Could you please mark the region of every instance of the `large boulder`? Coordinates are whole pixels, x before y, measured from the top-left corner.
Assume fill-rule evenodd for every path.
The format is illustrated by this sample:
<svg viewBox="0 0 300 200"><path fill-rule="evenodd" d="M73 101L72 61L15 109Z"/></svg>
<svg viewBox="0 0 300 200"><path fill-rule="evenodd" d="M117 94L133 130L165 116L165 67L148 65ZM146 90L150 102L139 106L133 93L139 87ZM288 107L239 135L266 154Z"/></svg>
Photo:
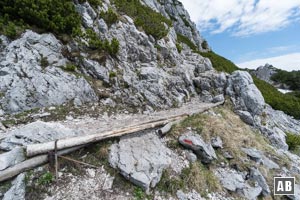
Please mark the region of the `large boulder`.
<svg viewBox="0 0 300 200"><path fill-rule="evenodd" d="M202 162L207 163L209 163L216 159L217 159L217 157L213 148L211 144L208 144L204 142L200 135L192 132L188 132L186 133L185 133L179 137L179 142L185 147L192 150L198 155Z"/></svg>
<svg viewBox="0 0 300 200"><path fill-rule="evenodd" d="M272 66L273 65L266 64L263 66L258 67L255 71L251 72L254 75L258 78L262 80L271 84L275 83L271 80L271 78L272 76L277 73L277 69Z"/></svg>
<svg viewBox="0 0 300 200"><path fill-rule="evenodd" d="M8 44L0 53L0 97L0 106L5 113L14 113L39 107L54 105L60 105L67 102L73 101L82 102L82 103L96 101L98 98L88 82L83 78L64 71L61 67L66 65L67 61L62 54L63 45L57 40L53 34L38 34L32 31L28 30L18 39Z"/></svg>
<svg viewBox="0 0 300 200"><path fill-rule="evenodd" d="M156 134L149 133L147 134L140 134L133 136L125 136L120 139L119 143L113 144L110 149L109 160L110 163L113 168L120 170L120 173L127 179L133 183L141 187L147 191L151 188L155 187L160 180L163 170L171 165L170 150L165 147Z"/></svg>
<svg viewBox="0 0 300 200"><path fill-rule="evenodd" d="M9 150L10 150L18 146L25 146L29 144L40 143L51 141L58 139L69 137L78 136L79 132L73 130L65 127L62 125L58 123L52 123L48 122L36 121L12 131L7 133L8 136L3 139L0 143L0 149Z"/></svg>
<svg viewBox="0 0 300 200"><path fill-rule="evenodd" d="M265 102L263 97L261 93L255 85L251 76L248 72L244 71L235 71L229 76L228 81L228 85L226 91L226 92L230 97L234 105L236 110L241 110L250 112L252 116L259 115L262 113L265 105Z"/></svg>

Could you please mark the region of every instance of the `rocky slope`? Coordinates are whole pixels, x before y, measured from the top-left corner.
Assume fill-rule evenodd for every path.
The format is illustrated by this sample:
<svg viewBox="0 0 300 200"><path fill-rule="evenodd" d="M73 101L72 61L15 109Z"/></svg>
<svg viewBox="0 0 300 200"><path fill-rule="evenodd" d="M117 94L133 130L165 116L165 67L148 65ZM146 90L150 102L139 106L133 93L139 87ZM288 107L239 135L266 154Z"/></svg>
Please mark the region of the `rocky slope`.
<svg viewBox="0 0 300 200"><path fill-rule="evenodd" d="M272 198L272 176L296 176L299 185L300 159L296 154L289 152L286 137L287 133L296 135L300 134L300 122L280 111L276 111L266 104L262 94L255 85L249 73L244 71L236 71L231 74L215 71L209 59L201 56L198 52L210 50L181 3L175 0L141 0L142 5L149 7L171 21L171 25L164 23L167 33L163 38L156 38L148 34L137 24L133 18L119 11L114 1L104 0L101 5L95 7L84 1L74 1L76 9L82 18L82 32L96 34L96 39L112 41L116 39L119 44L118 52L114 55L101 52L87 47L88 40L84 37L73 39L65 39L61 36L50 33L37 33L28 29L18 38L12 41L5 36L1 35L0 52L0 116L4 126L0 126L0 148L9 152L0 154L0 159L4 164L0 165L2 170L24 160L21 147L31 143L38 143L75 135L95 132L118 127L114 124L131 124L134 120L162 116L167 116L166 112L180 114L180 110L170 108L180 107L186 103L190 105L182 108L193 111L207 103L226 103L203 114L195 115L176 125L169 124L165 127L167 134L165 138L160 138L155 129L120 138L115 141L105 141L74 153L72 157L97 166L96 169L82 168L63 161L58 185L54 184L46 166L28 173L19 175L13 182L0 183L0 197L4 199L31 199L37 196L41 199L98 199L102 197L106 199L203 199L233 199L237 198L254 199L261 197ZM15 127L7 121L14 120L21 116L25 122L40 120L59 122L34 122L24 126ZM101 14L112 10L117 16L117 20L110 24ZM86 115L76 118L75 110ZM133 117L128 111L138 112ZM269 80L270 72L263 76ZM188 102L196 98L196 104ZM138 186L134 188L127 180ZM88 116L96 113L96 117L92 118ZM66 117L67 121L57 121ZM300 199L296 196L288 198ZM161 109L167 110L155 113Z"/></svg>

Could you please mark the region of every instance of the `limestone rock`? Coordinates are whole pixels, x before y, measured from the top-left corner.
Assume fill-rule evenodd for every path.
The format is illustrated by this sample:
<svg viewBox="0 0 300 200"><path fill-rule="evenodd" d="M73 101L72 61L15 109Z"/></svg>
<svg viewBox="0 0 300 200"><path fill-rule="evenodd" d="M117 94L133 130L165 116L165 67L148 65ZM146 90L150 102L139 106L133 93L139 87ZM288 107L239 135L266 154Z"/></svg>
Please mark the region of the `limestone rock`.
<svg viewBox="0 0 300 200"><path fill-rule="evenodd" d="M260 197L261 191L262 193L262 189L261 187L257 185L254 187L252 187L247 184L246 184L244 188L242 190L242 197L243 195L246 199L251 200L256 200L259 195Z"/></svg>
<svg viewBox="0 0 300 200"><path fill-rule="evenodd" d="M245 71L235 71L229 76L228 81L228 85L226 91L226 93L230 96L232 101L234 104L236 110L239 110L248 111L252 116L261 114L264 108L265 104L264 98L263 97L261 93L258 89L254 84L253 80L249 73Z"/></svg>
<svg viewBox="0 0 300 200"><path fill-rule="evenodd" d="M180 136L179 139L180 144L181 144L185 147L192 150L200 157L201 161L205 163L209 163L214 160L217 159L215 152L212 146L211 145L204 142L200 135L196 134L192 132L187 132Z"/></svg>
<svg viewBox="0 0 300 200"><path fill-rule="evenodd" d="M176 193L177 198L180 200L205 200L205 199L201 197L201 195L194 190L190 191L192 192L185 193L181 190L178 190Z"/></svg>
<svg viewBox="0 0 300 200"><path fill-rule="evenodd" d="M168 149L164 146L156 135L156 134L151 133L132 136L126 136L121 138L119 143L112 145L110 149L109 160L112 167L120 170L120 172L125 178L144 189L148 192L151 187L155 187L160 180L163 170L168 167L171 163L170 153Z"/></svg>
<svg viewBox="0 0 300 200"><path fill-rule="evenodd" d="M21 174L20 174L13 180L11 188L5 193L3 199L1 200L25 200L25 174L23 173Z"/></svg>
<svg viewBox="0 0 300 200"><path fill-rule="evenodd" d="M18 146L25 146L29 144L40 143L48 142L49 141L53 141L57 139L68 137L72 137L78 135L79 133L71 129L67 128L62 125L58 123L53 123L47 122L38 121L34 122L19 128L10 132L7 137L0 142L0 149L8 150L12 150L14 148Z"/></svg>
<svg viewBox="0 0 300 200"><path fill-rule="evenodd" d="M0 104L4 112L9 113L14 113L39 107L58 105L74 100L76 98L82 102L89 102L96 101L97 97L92 88L84 78L78 78L75 76L62 70L60 66L65 66L67 61L63 56L61 52L63 47L61 43L57 40L53 34L38 34L32 31L28 30L18 39L8 44L0 54L0 91L4 96L6 98L0 98Z"/></svg>
<svg viewBox="0 0 300 200"><path fill-rule="evenodd" d="M257 150L252 148L242 148L242 151L246 153L250 158L256 162L261 164L265 166L269 169L278 169L280 168L278 164L271 160L263 154L263 152Z"/></svg>
<svg viewBox="0 0 300 200"><path fill-rule="evenodd" d="M24 152L23 148L17 147L12 150L8 152L1 154L0 155L0 171L5 169L9 167L19 163L25 160Z"/></svg>
<svg viewBox="0 0 300 200"><path fill-rule="evenodd" d="M217 148L223 148L223 144L222 140L218 135L217 137L213 137L211 140L211 143L212 147Z"/></svg>
<svg viewBox="0 0 300 200"><path fill-rule="evenodd" d="M224 188L230 191L234 192L238 190L239 189L243 189L245 186L245 181L242 175L236 171L230 169L224 168L220 168L215 171L215 174Z"/></svg>
<svg viewBox="0 0 300 200"><path fill-rule="evenodd" d="M247 111L243 111L239 110L235 112L240 116L241 120L248 124L252 126L253 124L254 126L254 119L251 114Z"/></svg>
<svg viewBox="0 0 300 200"><path fill-rule="evenodd" d="M277 73L276 68L275 69L272 65L266 64L263 66L258 67L255 71L252 72L253 76L254 75L258 78L264 81L265 81L270 84L273 84L273 81L271 79L272 76Z"/></svg>
<svg viewBox="0 0 300 200"><path fill-rule="evenodd" d="M272 193L271 192L267 183L265 179L258 169L252 167L250 170L250 180L252 180L258 183L258 184L262 189L262 193L264 196L268 196Z"/></svg>

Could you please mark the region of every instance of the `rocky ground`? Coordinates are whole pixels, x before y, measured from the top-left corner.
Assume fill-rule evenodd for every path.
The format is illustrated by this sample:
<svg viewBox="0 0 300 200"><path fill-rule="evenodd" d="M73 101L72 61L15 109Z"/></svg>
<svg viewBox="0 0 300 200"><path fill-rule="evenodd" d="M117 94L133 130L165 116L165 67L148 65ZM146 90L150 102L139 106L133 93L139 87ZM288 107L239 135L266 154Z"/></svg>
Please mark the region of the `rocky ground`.
<svg viewBox="0 0 300 200"><path fill-rule="evenodd" d="M200 199L281 199L273 194L273 176L296 176L296 196L283 197L298 200L300 196L300 159L296 152L291 152L286 141L287 134L300 135L300 122L280 111L275 110L265 103L263 96L254 83L250 74L245 71L236 71L231 74L215 71L210 60L201 56L201 52L209 50L209 47L203 48L203 40L182 4L174 0L159 1L155 0L142 0L141 3L160 13L166 18L172 20L172 25L165 24L168 33L164 38L154 39L135 24L133 18L117 11L113 2L103 0L101 6L93 7L86 1L74 1L74 5L82 18L82 31L86 32L88 28L95 32L97 38L102 40L116 38L119 42L119 51L116 56L106 55L82 47L88 42L84 39L64 41L52 33L37 33L32 30L27 30L13 41L1 34L0 53L0 173L10 167L25 160L24 149L27 144L47 142L62 138L102 132L140 123L187 113L191 115L183 121L125 136L92 144L72 153L68 157L81 163L59 158L59 180L54 180L53 173L47 165L23 173L12 180L0 183L0 198L5 200L16 199L171 199L187 200ZM117 21L109 25L98 13L107 12L109 8L117 12ZM189 41L181 42L177 39L181 36ZM267 71L266 78L271 75Z"/></svg>

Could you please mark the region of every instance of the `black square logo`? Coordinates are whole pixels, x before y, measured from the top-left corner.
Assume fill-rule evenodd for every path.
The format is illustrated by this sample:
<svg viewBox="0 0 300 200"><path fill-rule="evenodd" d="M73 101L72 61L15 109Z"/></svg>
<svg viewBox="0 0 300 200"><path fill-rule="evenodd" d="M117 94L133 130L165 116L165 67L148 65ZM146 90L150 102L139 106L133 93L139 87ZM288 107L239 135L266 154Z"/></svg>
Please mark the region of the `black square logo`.
<svg viewBox="0 0 300 200"><path fill-rule="evenodd" d="M295 193L295 177L274 177L274 195L294 195Z"/></svg>

